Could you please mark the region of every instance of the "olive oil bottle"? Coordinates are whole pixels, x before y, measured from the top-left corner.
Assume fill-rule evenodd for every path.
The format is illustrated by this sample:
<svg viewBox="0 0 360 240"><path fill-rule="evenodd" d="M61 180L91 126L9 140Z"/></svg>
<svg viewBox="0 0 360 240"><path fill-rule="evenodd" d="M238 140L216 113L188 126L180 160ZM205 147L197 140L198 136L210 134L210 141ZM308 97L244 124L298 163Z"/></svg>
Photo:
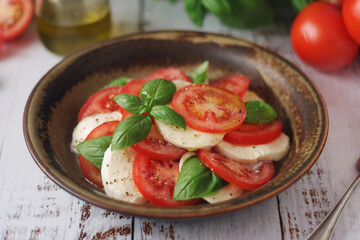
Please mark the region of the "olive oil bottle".
<svg viewBox="0 0 360 240"><path fill-rule="evenodd" d="M38 4L36 6L36 14L38 31L43 44L51 51L60 55L65 55L99 41L109 38L111 34L111 21L108 0L38 0Z"/></svg>

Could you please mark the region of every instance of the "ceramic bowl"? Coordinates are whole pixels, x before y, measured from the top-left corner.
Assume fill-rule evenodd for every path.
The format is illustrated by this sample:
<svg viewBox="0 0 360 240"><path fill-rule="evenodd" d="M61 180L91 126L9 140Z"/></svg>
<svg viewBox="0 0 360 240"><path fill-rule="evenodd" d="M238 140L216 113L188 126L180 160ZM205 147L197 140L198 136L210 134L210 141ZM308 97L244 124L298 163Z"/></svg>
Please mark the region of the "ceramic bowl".
<svg viewBox="0 0 360 240"><path fill-rule="evenodd" d="M35 86L28 99L25 109L23 123L25 139L29 150L37 164L46 175L62 188L79 198L103 208L127 214L151 217L178 218L188 218L208 216L244 208L274 196L293 184L297 180L312 166L319 156L324 146L328 131L328 116L324 101L313 82L293 64L271 51L241 39L208 33L168 31L169 32L154 32L131 35L102 42L68 56L48 72ZM290 137L291 149L283 160L275 163L275 173L273 179L262 187L239 198L216 204L205 204L194 206L174 208L164 208L151 205L135 205L109 198L103 191L87 181L80 170L78 158L69 149L73 129L77 123L77 115L80 108L90 95L117 77L124 76L135 78L143 76L161 68L174 66L188 73L205 60L210 60L209 79L236 73L242 73L250 79L250 89L255 91L267 102L275 108L284 124L283 131Z"/></svg>

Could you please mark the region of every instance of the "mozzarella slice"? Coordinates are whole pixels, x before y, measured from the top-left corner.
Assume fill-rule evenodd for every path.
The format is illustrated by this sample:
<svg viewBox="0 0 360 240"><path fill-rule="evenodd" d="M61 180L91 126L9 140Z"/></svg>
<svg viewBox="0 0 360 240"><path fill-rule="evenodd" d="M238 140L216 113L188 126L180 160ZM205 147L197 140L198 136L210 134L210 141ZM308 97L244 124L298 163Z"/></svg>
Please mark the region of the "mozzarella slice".
<svg viewBox="0 0 360 240"><path fill-rule="evenodd" d="M229 184L224 187L217 193L211 196L203 197L202 198L208 202L212 204L214 204L219 202L228 200L239 197L244 194L244 190L239 187L233 184ZM179 162L179 171L181 171L181 169L185 160L186 160L190 157L197 154L194 152L186 152L181 158Z"/></svg>
<svg viewBox="0 0 360 240"><path fill-rule="evenodd" d="M105 122L117 120L119 120L120 122L122 114L119 112L112 112L110 113L104 113L92 115L82 119L77 125L74 130L72 136L72 141L70 145L70 147L71 151L78 154L78 152L76 149L76 145L84 141L91 131L98 126Z"/></svg>
<svg viewBox="0 0 360 240"><path fill-rule="evenodd" d="M187 129L185 130L175 125L155 120L156 125L161 135L163 136L165 140L179 147L187 149L190 151L193 150L205 148L209 148L216 145L221 142L225 134L221 133L211 133L201 132L191 128L187 126Z"/></svg>
<svg viewBox="0 0 360 240"><path fill-rule="evenodd" d="M260 161L267 161L265 160L277 161L283 158L287 153L290 146L289 140L288 136L282 133L278 138L271 142L266 144L258 145L244 146L234 145L228 142L224 141L220 142L216 147L215 145L215 150L224 156L231 159L244 163L256 163Z"/></svg>
<svg viewBox="0 0 360 240"><path fill-rule="evenodd" d="M203 199L212 204L214 204L220 202L225 201L242 196L245 190L243 189L242 189L236 185L232 184L229 184L224 187L216 194L211 196L203 197Z"/></svg>
<svg viewBox="0 0 360 240"><path fill-rule="evenodd" d="M191 83L186 81L180 80L173 80L175 81L171 81L176 85L176 90L178 90L182 88L191 84Z"/></svg>
<svg viewBox="0 0 360 240"><path fill-rule="evenodd" d="M255 100L262 101L264 100L260 98L255 92L249 90L248 89L242 97L243 101L246 102Z"/></svg>
<svg viewBox="0 0 360 240"><path fill-rule="evenodd" d="M123 150L111 151L111 145L106 151L104 155L101 171L103 185L105 191L107 195L115 199L119 200L138 204L142 204L146 202L146 200L141 194L138 190L134 183L132 176L132 168L134 157L136 152L130 148L125 149Z"/></svg>

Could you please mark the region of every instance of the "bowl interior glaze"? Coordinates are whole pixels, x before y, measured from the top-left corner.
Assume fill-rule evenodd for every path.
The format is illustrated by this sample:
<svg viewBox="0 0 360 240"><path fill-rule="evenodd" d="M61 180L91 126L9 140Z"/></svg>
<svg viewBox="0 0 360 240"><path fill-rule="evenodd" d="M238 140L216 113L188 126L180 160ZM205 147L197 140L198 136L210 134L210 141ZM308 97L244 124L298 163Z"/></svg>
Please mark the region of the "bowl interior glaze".
<svg viewBox="0 0 360 240"><path fill-rule="evenodd" d="M67 57L48 72L37 84L30 95L24 111L24 135L29 149L35 161L45 174L64 189L74 195L97 206L127 214L153 217L176 218L187 218L207 216L231 211L249 206L274 196L288 187L301 177L313 164L320 155L326 140L328 129L328 117L325 104L316 87L297 67L271 51L240 39L213 34L194 32L177 32L154 32L131 35L99 43ZM158 69L171 66L180 68L188 73L205 60L210 60L209 79L236 73L246 74L250 81L250 89L255 91L267 102L275 108L284 124L284 132L290 136L291 148L287 156L281 161L275 164L276 172L275 177L266 185L240 198L213 205L207 204L177 208L163 208L150 205L135 205L108 198L103 191L89 183L84 177L80 169L78 159L69 149L72 131L77 123L77 115L80 108L89 96L115 78L123 76L138 78Z"/></svg>

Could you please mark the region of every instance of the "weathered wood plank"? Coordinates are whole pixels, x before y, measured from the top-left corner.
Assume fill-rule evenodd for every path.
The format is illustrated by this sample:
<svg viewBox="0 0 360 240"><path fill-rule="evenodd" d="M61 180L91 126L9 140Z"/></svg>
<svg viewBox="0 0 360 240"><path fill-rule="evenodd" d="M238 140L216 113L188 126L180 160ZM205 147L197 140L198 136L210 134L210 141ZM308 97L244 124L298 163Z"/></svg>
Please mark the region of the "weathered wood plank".
<svg viewBox="0 0 360 240"><path fill-rule="evenodd" d="M278 216L278 210L276 201L276 197L256 205L233 213L222 215L209 217L209 218L197 220L182 220L178 221L168 220L157 220L142 218L135 218L134 235L135 239L142 239L146 240L153 239L210 239L232 239L236 240L247 239L281 239L280 224Z"/></svg>

